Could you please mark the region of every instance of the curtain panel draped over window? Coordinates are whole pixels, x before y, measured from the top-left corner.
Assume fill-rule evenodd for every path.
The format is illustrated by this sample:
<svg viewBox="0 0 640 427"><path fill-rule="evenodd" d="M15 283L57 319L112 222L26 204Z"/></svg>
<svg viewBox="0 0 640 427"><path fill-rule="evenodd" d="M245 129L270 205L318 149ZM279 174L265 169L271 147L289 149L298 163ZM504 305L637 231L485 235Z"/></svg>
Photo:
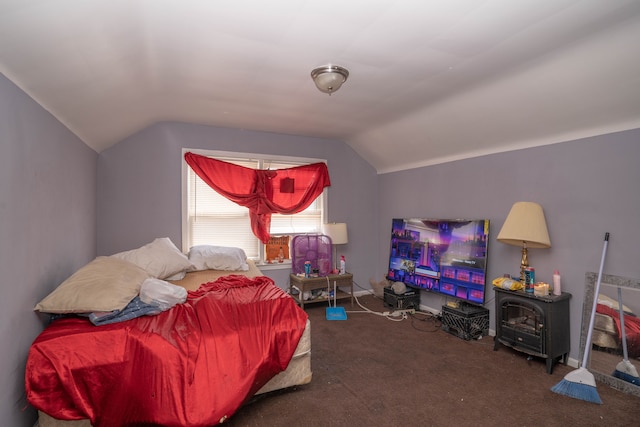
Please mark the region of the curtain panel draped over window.
<svg viewBox="0 0 640 427"><path fill-rule="evenodd" d="M235 203L249 209L252 231L265 245L270 237L271 213L292 214L303 211L322 193L324 188L331 185L327 167L325 163L317 163L284 169L270 170L260 170L248 168L197 154L186 152L185 157L186 162L201 179L217 192Z"/></svg>

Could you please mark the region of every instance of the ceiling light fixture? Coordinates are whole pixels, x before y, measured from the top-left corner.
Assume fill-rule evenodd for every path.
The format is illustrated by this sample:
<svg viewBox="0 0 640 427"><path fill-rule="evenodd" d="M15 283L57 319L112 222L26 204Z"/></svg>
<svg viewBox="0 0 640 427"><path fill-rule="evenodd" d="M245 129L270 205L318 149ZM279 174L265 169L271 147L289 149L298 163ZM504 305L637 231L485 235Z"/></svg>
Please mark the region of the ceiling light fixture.
<svg viewBox="0 0 640 427"><path fill-rule="evenodd" d="M312 70L311 76L318 89L322 92L327 93L330 95L334 92L338 90L347 79L349 75L349 71L342 67L334 65L326 65Z"/></svg>

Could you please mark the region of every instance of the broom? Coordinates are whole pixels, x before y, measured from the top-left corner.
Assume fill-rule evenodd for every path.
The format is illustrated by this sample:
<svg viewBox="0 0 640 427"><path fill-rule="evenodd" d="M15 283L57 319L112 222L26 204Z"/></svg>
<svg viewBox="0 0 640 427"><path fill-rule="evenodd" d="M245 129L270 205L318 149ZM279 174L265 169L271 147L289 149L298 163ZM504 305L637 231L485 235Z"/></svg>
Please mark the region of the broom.
<svg viewBox="0 0 640 427"><path fill-rule="evenodd" d="M620 287L618 287L618 299L620 323L620 332L622 336L623 354L623 360L617 365L613 375L615 377L635 385L640 385L640 378L635 367L628 359L626 336L624 321L624 313L622 299L622 291Z"/></svg>
<svg viewBox="0 0 640 427"><path fill-rule="evenodd" d="M604 244L596 286L593 300L593 304L583 357L582 363L580 367L566 375L563 380L551 388L553 392L589 402L603 404L597 392L595 378L591 372L585 367L587 365L589 353L591 346L592 336L595 318L595 314L602 277L603 267L609 239L609 234L607 231L604 238Z"/></svg>

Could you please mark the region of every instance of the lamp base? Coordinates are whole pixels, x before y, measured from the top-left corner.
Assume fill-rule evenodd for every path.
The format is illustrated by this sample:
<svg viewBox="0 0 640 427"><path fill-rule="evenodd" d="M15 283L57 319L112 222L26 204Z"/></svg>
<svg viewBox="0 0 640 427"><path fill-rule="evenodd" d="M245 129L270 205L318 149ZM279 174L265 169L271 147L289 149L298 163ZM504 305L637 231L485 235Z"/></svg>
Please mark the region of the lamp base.
<svg viewBox="0 0 640 427"><path fill-rule="evenodd" d="M337 256L337 249L334 244L333 251L333 260L334 262L333 269L331 272L331 274L338 274L339 272Z"/></svg>
<svg viewBox="0 0 640 427"><path fill-rule="evenodd" d="M522 255L521 259L520 280L524 285L525 281L525 269L529 267L528 258L528 251L526 246L526 242L523 242Z"/></svg>

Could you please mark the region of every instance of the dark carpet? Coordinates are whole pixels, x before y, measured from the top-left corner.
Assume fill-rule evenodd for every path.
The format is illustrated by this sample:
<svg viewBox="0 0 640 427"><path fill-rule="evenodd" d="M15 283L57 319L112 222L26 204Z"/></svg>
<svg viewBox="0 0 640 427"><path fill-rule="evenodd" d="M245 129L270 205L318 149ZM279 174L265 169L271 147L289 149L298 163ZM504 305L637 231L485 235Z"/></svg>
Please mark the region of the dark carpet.
<svg viewBox="0 0 640 427"><path fill-rule="evenodd" d="M361 308L344 300L341 305L348 310L348 321L328 321L325 317L325 304L313 304L306 306L311 322L313 381L309 384L256 397L237 412L226 424L233 426L470 426L640 426L640 399L598 383L597 391L604 404L600 405L553 393L550 389L575 368L559 364L555 366L552 375L547 374L545 362L503 346L495 352L493 337L467 341L440 330L440 322L429 315L418 313L402 321L391 321L376 315L350 312ZM359 297L361 304L375 311L387 311L381 300L372 296Z"/></svg>

